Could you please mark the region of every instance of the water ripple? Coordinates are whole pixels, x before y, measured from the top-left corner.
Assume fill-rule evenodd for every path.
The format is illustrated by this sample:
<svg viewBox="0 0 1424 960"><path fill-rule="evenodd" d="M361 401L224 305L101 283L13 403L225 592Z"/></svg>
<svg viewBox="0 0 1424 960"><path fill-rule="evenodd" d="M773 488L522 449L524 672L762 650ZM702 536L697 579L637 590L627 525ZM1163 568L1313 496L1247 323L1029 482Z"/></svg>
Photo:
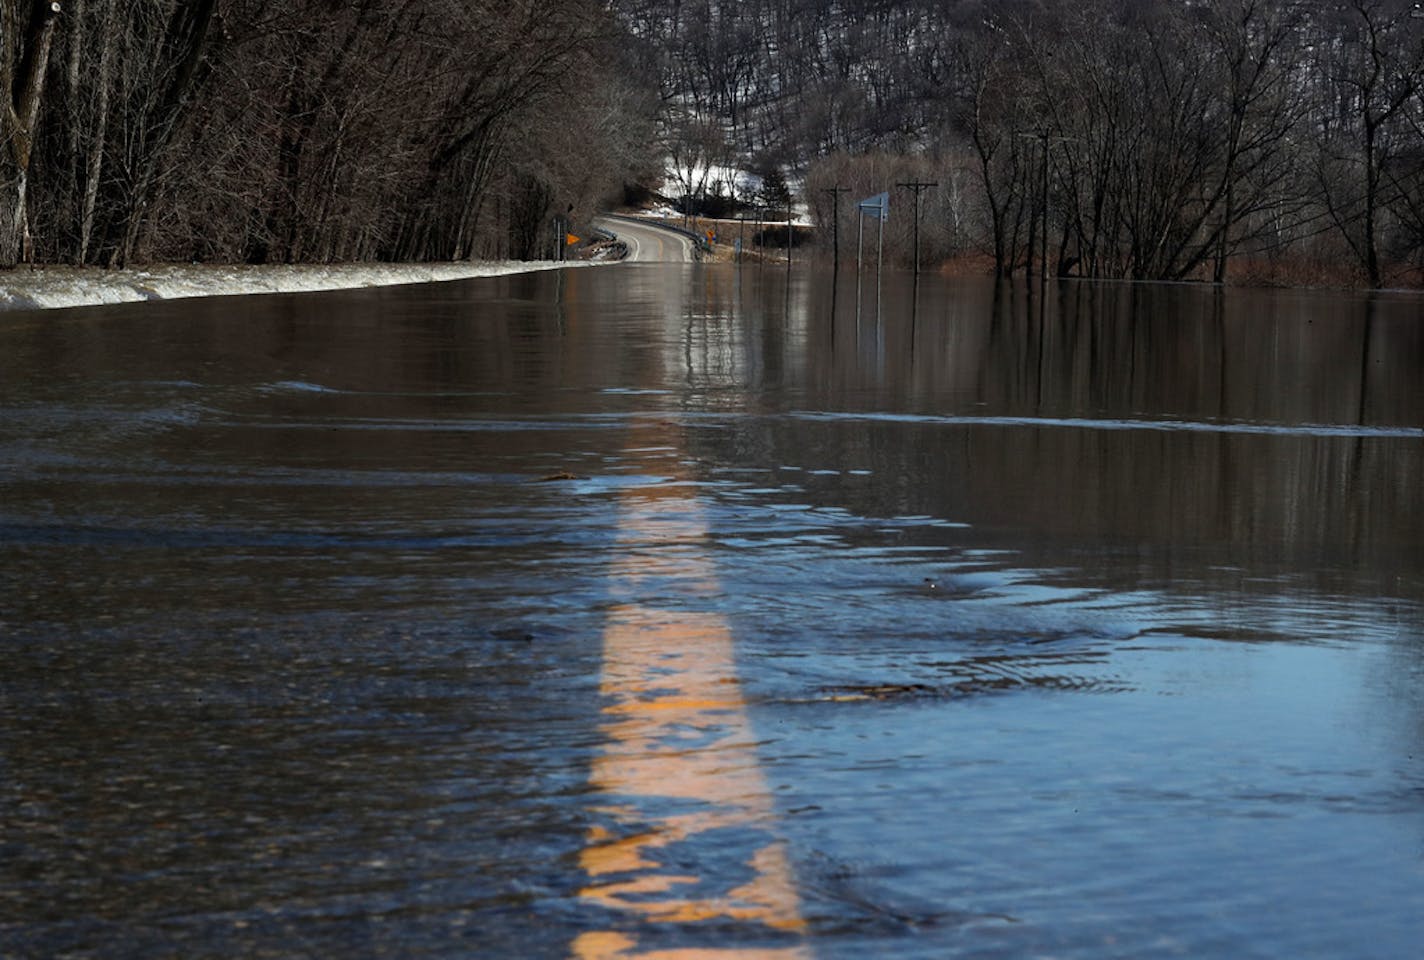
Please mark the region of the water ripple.
<svg viewBox="0 0 1424 960"><path fill-rule="evenodd" d="M1161 419L1116 419L1004 416L923 415L884 413L847 413L828 411L792 411L786 415L794 419L818 422L916 424L955 426L1024 427L1061 427L1077 429L1118 431L1138 430L1168 432L1186 432L1324 438L1334 437L1357 438L1424 439L1424 428L1343 424L1287 424L1234 421L1221 422Z"/></svg>

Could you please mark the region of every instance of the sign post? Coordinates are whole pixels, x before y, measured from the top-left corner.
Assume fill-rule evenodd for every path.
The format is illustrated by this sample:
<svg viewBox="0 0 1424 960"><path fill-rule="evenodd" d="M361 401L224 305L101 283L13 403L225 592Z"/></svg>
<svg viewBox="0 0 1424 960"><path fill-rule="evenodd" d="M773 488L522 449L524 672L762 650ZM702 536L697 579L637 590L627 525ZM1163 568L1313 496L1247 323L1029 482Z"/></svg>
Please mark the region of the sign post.
<svg viewBox="0 0 1424 960"><path fill-rule="evenodd" d="M880 272L883 264L883 238L884 222L888 220L889 210L889 192L886 191L861 201L857 204L860 217L862 221L861 227L863 231L863 218L865 214L870 214L876 217L879 223L877 254L877 276ZM860 254L858 248L858 272L860 268Z"/></svg>

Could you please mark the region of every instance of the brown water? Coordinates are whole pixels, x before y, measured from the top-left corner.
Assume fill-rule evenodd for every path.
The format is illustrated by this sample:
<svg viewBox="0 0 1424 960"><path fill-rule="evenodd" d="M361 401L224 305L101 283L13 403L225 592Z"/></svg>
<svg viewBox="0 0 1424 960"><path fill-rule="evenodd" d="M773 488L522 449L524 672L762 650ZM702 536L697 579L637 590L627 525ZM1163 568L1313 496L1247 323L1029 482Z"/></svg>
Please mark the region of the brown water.
<svg viewBox="0 0 1424 960"><path fill-rule="evenodd" d="M164 303L0 317L0 949L4 957L379 956L637 957L1415 957L1424 933L1424 301L1418 297L1069 284L1035 297L979 282L864 278L748 268L632 265L404 289Z"/></svg>

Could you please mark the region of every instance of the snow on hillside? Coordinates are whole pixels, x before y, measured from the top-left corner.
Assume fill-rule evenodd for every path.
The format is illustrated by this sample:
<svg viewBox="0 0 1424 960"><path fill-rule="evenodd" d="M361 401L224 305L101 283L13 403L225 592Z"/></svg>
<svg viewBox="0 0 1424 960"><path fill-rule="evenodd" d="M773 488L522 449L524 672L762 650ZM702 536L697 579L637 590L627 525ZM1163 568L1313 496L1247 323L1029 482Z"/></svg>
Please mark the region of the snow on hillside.
<svg viewBox="0 0 1424 960"><path fill-rule="evenodd" d="M763 186L764 178L755 172L737 167L714 163L698 158L684 160L670 157L665 159L664 176L662 191L665 197L680 199L692 195L715 195L726 193L749 205L757 204L756 196ZM793 218L797 225L810 227L815 225L805 194L805 180L793 175L786 178L786 184L792 195ZM653 216L669 218L682 216L677 209L669 205L662 205L647 212Z"/></svg>
<svg viewBox="0 0 1424 960"><path fill-rule="evenodd" d="M0 309L45 309L164 299L266 293L305 292L456 280L589 265L585 262L539 262L496 261L488 262L413 264L361 264L244 266L226 265L171 265L131 270L109 270L58 266L26 267L0 272Z"/></svg>

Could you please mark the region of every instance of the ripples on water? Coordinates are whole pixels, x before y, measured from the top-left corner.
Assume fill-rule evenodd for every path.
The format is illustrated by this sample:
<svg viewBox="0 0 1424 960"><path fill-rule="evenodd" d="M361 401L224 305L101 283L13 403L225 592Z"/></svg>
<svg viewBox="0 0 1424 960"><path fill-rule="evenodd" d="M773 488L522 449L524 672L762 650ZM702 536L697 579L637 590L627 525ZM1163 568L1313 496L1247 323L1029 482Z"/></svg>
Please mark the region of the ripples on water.
<svg viewBox="0 0 1424 960"><path fill-rule="evenodd" d="M849 287L771 272L623 268L396 291L109 309L5 320L0 330L0 638L0 954L20 956L558 956L626 936L649 948L806 948L813 956L1411 956L1424 935L1424 615L1424 401L1417 388L1424 342L1416 300L1066 286L1046 304L979 285L886 286L879 317ZM722 809L691 800L607 795L614 738L646 729L610 723L609 632L632 609L670 624L725 622L735 643L726 683L754 733L727 769L755 761L768 802L723 800L723 827L636 849L696 880L694 904L749 879L749 858L784 840L805 931L776 912L664 923L599 892L590 852ZM654 729L706 751L731 700Z"/></svg>

